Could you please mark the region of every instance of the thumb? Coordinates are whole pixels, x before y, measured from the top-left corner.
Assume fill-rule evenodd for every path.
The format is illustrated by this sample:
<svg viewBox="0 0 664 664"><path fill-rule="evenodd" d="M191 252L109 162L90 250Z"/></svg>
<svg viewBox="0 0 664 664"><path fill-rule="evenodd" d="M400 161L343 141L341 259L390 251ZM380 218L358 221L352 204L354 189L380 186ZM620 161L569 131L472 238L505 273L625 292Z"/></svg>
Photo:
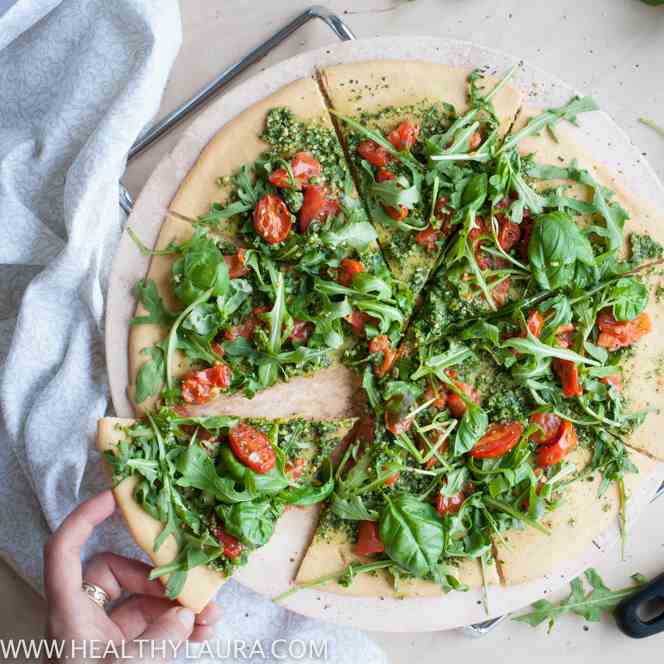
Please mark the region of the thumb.
<svg viewBox="0 0 664 664"><path fill-rule="evenodd" d="M146 662L161 659L172 659L175 653L173 649L177 646L177 642L187 640L193 632L195 620L195 614L189 609L182 607L174 607L161 615L124 651L134 657L145 658Z"/></svg>

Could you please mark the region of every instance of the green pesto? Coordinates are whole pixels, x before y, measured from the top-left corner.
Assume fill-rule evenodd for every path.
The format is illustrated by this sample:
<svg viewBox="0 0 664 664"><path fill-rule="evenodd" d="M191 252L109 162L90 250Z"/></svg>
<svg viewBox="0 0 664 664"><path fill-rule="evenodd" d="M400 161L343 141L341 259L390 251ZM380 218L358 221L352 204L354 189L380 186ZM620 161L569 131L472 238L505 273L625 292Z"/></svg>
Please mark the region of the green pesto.
<svg viewBox="0 0 664 664"><path fill-rule="evenodd" d="M650 236L646 234L631 233L629 237L630 251L630 255L633 262L639 264L647 260L653 260L661 258L664 252L664 247Z"/></svg>

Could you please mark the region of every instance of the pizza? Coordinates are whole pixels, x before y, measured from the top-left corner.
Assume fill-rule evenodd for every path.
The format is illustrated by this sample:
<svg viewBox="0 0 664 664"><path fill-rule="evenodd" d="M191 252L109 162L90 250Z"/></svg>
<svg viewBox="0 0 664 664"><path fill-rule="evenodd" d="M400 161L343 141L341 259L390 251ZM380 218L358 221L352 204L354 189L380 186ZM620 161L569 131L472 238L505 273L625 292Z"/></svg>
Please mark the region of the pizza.
<svg viewBox="0 0 664 664"><path fill-rule="evenodd" d="M658 382L664 339L659 333L664 229L656 213L627 193L616 178L577 145L569 125L597 107L591 99L575 97L558 109L531 109L509 78L422 62L375 61L330 67L285 87L227 123L203 151L171 203L154 249L142 245L139 228L131 232L142 251L152 256L148 273L134 288L138 306L129 331L130 394L138 420L100 422L98 442L109 462L118 499L134 538L152 558L172 597L199 610L254 549L268 544L280 514L291 505L317 506L321 519L291 588L320 586L324 591L361 596L418 597L488 586L518 584L549 575L618 520L624 533L626 501L664 456Z"/></svg>

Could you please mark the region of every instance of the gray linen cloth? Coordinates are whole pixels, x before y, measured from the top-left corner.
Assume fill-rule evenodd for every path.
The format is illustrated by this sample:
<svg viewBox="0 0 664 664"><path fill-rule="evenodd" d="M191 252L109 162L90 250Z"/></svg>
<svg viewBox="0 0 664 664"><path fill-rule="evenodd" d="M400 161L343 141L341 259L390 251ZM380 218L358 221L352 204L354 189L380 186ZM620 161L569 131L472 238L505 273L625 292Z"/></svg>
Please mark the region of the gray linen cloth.
<svg viewBox="0 0 664 664"><path fill-rule="evenodd" d="M178 4L172 0L0 0L0 356L0 553L36 590L41 590L42 547L49 534L77 504L106 487L94 441L96 421L110 409L103 348L104 301L110 264L125 220L118 206L118 181L124 171L126 151L156 113L169 71L182 40ZM354 630L331 626L295 615L230 581L217 598L226 611L217 636L223 640L261 641L269 656L269 643L278 638L328 640L328 662L384 662L384 656L369 639ZM86 557L101 549L140 556L117 514L95 533L85 552ZM225 661L232 661L227 645L218 649Z"/></svg>

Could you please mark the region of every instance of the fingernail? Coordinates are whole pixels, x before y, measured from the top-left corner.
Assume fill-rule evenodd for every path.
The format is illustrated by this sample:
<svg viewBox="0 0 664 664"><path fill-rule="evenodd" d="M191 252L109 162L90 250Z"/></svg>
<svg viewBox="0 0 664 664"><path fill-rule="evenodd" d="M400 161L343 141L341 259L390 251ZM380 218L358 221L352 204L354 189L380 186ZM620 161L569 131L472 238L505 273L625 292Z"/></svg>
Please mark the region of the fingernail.
<svg viewBox="0 0 664 664"><path fill-rule="evenodd" d="M194 613L190 609L182 608L178 609L177 616L179 620L185 627L189 629L193 628L195 617Z"/></svg>

